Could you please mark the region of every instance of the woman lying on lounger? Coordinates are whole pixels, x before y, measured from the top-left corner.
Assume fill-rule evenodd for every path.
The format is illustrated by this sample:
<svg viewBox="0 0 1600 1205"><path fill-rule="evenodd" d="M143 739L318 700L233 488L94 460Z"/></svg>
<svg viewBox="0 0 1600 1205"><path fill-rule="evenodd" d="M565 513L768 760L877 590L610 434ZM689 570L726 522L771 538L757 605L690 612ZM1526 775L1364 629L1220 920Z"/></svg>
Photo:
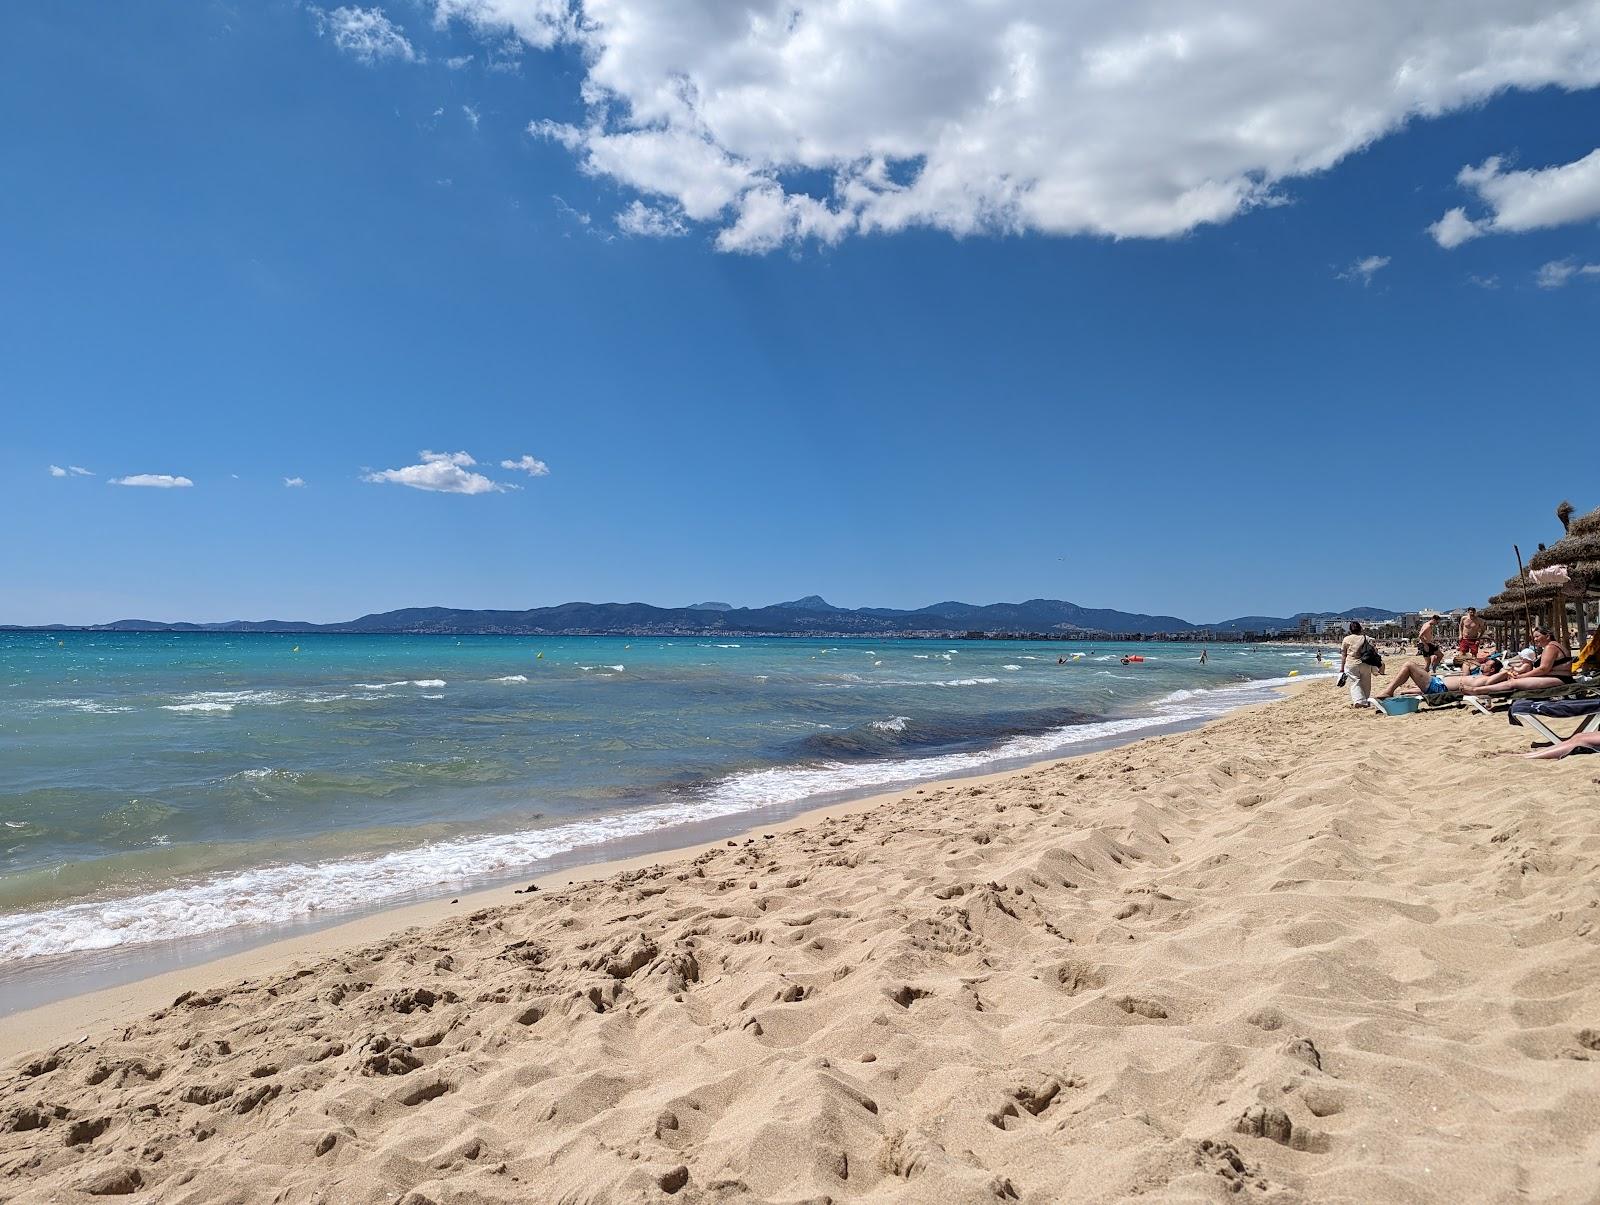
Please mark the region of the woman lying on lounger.
<svg viewBox="0 0 1600 1205"><path fill-rule="evenodd" d="M1533 629L1533 641L1539 657L1531 667L1524 669L1507 669L1496 675L1484 676L1465 688L1464 693L1489 695L1557 688L1571 683L1573 679L1573 654L1554 639L1554 633L1548 628L1540 626Z"/></svg>
<svg viewBox="0 0 1600 1205"><path fill-rule="evenodd" d="M1426 696L1441 696L1454 693L1464 693L1477 688L1477 684L1502 681L1506 676L1498 659L1490 658L1483 665L1481 673L1444 676L1431 674L1420 664L1413 662L1403 665L1383 691L1373 696L1374 700L1392 697L1406 687L1414 687L1408 693L1420 693Z"/></svg>

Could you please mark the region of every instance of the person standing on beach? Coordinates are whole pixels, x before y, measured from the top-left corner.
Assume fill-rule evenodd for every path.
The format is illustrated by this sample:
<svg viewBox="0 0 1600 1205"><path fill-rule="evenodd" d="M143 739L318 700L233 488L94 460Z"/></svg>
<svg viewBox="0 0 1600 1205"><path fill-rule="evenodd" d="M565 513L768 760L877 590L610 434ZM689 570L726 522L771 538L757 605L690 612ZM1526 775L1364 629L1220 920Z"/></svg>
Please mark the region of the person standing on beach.
<svg viewBox="0 0 1600 1205"><path fill-rule="evenodd" d="M1460 629L1460 638L1458 642L1458 653L1464 658L1478 659L1480 653L1480 641L1485 628L1483 621L1479 618L1475 607L1469 607L1462 619Z"/></svg>
<svg viewBox="0 0 1600 1205"><path fill-rule="evenodd" d="M1438 616L1430 616L1421 626L1418 635L1417 654L1425 658L1425 668L1431 673L1443 662L1443 651L1434 638L1434 632Z"/></svg>
<svg viewBox="0 0 1600 1205"><path fill-rule="evenodd" d="M1350 621L1348 634L1342 640L1340 648L1340 683L1348 685L1352 707L1366 707L1370 704L1373 667L1364 660L1367 650L1371 647L1359 621Z"/></svg>

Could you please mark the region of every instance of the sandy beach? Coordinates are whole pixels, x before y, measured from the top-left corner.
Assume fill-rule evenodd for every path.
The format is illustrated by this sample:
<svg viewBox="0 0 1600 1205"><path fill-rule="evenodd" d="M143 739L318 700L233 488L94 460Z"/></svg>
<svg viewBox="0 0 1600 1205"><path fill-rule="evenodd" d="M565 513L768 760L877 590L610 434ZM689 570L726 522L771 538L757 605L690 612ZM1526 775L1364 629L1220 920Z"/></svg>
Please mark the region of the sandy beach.
<svg viewBox="0 0 1600 1205"><path fill-rule="evenodd" d="M1600 766L1590 757L1536 764L1501 755L1527 746L1523 730L1460 711L1389 720L1343 708L1342 694L1323 684L1195 730L1005 775L928 787L598 878L376 918L229 960L0 1022L0 1200L67 1201L117 1194L171 1202L835 1201L1164 1200L1593 1201L1600 1178Z"/></svg>

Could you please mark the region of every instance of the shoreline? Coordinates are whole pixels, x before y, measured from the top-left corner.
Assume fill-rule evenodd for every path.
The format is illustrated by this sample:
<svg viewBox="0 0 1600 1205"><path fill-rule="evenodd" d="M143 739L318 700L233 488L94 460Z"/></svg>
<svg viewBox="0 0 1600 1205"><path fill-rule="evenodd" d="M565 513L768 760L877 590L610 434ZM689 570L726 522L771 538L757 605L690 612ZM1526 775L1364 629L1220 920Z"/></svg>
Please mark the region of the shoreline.
<svg viewBox="0 0 1600 1205"><path fill-rule="evenodd" d="M679 850L856 801L887 798L922 785L1029 768L1207 724L1238 709L1270 701L1299 683L1292 677L1247 680L1196 690L1197 695L1260 692L1261 698L1249 698L1216 713L1166 718L1153 708L1179 705L1177 698L1154 699L1147 714L1104 718L1080 727L1098 731L1073 741L1077 726L1011 739L977 753L934 754L923 760L981 758L978 765L818 792L804 797L696 819L683 819L639 832L585 842L529 862L517 869L486 872L453 882L427 883L369 906L339 907L322 914L289 915L268 923L249 923L28 959L0 977L0 1021L12 1014L166 972L201 966L277 942L313 938L316 933L387 912L414 908L464 894L477 895L594 866L670 855ZM1014 744L1058 736L1069 743L1005 755ZM56 910L96 906L96 901L69 901L35 910L44 917ZM862 763L862 767L910 766L919 758ZM135 904L143 895L115 896L106 903ZM1308 684L1328 676L1312 669L1297 680ZM359 859L336 859L310 868L348 864Z"/></svg>
<svg viewBox="0 0 1600 1205"><path fill-rule="evenodd" d="M268 930L160 943L64 956L56 966L24 967L0 980L0 991L21 989L34 1000L14 1009L0 1002L0 1063L26 1050L74 1040L84 1029L160 1008L197 981L258 976L308 958L321 958L360 944L386 939L475 909L517 902L529 883L545 891L684 861L735 842L797 831L826 818L872 811L933 788L983 786L1168 735L1200 730L1248 709L1269 706L1310 686L1313 678L1303 684L1273 686L1277 698L1246 703L1210 718L1184 720L1104 737L1068 754L1018 762L979 773L927 779L863 795L847 795L763 822L751 822L762 810L660 830L672 844L615 857L585 860L581 849L568 852L577 860L549 871L520 873L496 884L376 908L337 919L286 924ZM99 954L114 955L120 967L153 961L166 966L152 973L118 974L118 968L75 966ZM183 958L183 946L223 944L225 950L190 960ZM671 834L707 827L719 830L701 839L673 840ZM82 987L64 987L74 979L86 981Z"/></svg>
<svg viewBox="0 0 1600 1205"><path fill-rule="evenodd" d="M1591 759L1524 762L1525 733L1461 709L1391 719L1349 709L1335 690L1301 690L1195 728L1016 770L936 782L567 883L321 931L294 956L282 946L53 1010L10 1022L0 1093L8 1101L0 1196L29 1202L133 1191L172 1200L339 1201L356 1205L583 1200L1188 1200L1576 1200L1590 1191L1600 1143L1600 832Z"/></svg>

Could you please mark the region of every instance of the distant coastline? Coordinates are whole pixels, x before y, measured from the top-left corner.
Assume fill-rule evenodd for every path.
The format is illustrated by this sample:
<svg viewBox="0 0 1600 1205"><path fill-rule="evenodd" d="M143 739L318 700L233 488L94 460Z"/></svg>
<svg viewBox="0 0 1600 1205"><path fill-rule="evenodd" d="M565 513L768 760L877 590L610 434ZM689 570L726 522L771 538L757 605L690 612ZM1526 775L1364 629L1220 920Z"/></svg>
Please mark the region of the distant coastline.
<svg viewBox="0 0 1600 1205"><path fill-rule="evenodd" d="M523 610L412 608L369 614L347 622L320 624L304 621L271 620L204 623L131 619L95 624L0 625L0 631L207 633L304 635L339 634L443 635L688 637L693 636L849 638L1091 640L1258 640L1310 633L1332 620L1384 621L1398 618L1402 613L1364 605L1340 611L1302 612L1289 617L1249 616L1198 624L1175 616L1132 613L1048 599L978 605L951 601L913 610L835 607L816 595L759 608L736 608L720 603L668 608L639 603L573 603Z"/></svg>

